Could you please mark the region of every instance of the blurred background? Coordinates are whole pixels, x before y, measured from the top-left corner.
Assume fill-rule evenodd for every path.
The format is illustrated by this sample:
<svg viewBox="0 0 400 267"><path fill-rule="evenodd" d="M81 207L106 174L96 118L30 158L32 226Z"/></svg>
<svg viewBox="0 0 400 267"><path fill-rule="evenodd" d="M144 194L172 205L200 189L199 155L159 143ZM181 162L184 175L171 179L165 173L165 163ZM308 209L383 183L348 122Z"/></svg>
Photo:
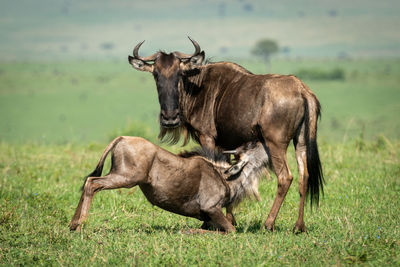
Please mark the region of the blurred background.
<svg viewBox="0 0 400 267"><path fill-rule="evenodd" d="M376 1L370 0L336 1L307 0L259 1L242 0L228 1L195 0L151 1L127 1L23 0L19 1L1 0L0 5L0 141L11 143L75 143L106 142L118 134L141 135L155 142L158 131L158 118L159 108L155 84L150 73L137 72L128 64L127 57L138 42L146 40L139 52L145 57L159 50L192 53L193 47L187 36L196 40L212 61L230 60L240 64L255 73L295 74L305 81L320 99L323 108L319 134L322 141L333 142L345 142L349 140L372 139L399 140L400 136L400 15L400 2L396 0Z"/></svg>

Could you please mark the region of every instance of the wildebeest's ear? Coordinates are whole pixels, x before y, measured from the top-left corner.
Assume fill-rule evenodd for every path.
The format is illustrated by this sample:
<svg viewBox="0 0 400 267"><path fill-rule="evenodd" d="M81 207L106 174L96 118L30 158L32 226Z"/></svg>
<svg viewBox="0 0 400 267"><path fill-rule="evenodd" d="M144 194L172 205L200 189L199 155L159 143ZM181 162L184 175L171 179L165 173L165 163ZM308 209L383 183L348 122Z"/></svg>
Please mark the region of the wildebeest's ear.
<svg viewBox="0 0 400 267"><path fill-rule="evenodd" d="M204 60L205 56L205 52L203 51L197 55L190 58L190 63L195 66L200 65L201 65Z"/></svg>
<svg viewBox="0 0 400 267"><path fill-rule="evenodd" d="M240 160L239 162L235 164L227 170L226 169L225 174L228 174L230 176L238 174L248 162L247 160Z"/></svg>
<svg viewBox="0 0 400 267"><path fill-rule="evenodd" d="M131 56L128 56L128 60L129 62L133 67L134 68L141 71L153 72L153 70L154 66L151 64L149 64L139 59L137 59Z"/></svg>

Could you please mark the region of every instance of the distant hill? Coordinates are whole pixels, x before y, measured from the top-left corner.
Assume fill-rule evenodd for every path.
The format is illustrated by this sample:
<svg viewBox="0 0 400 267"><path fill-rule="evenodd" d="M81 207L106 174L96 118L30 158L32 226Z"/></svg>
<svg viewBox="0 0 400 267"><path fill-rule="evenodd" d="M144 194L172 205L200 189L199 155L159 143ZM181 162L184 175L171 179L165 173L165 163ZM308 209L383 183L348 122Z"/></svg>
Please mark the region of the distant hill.
<svg viewBox="0 0 400 267"><path fill-rule="evenodd" d="M249 51L256 41L262 38L276 39L284 50L279 56L284 57L400 57L400 51L400 0L377 1L373 0L333 1L306 0L258 1L241 0L231 1L194 0L178 1L109 1L103 0L91 1L56 0L24 1L2 0L0 4L0 60L64 60L69 58L96 59L121 59L127 56L137 42L147 39L141 51L145 56L158 50L191 52L193 48L185 36L189 35L197 40L208 56L216 58L250 57Z"/></svg>

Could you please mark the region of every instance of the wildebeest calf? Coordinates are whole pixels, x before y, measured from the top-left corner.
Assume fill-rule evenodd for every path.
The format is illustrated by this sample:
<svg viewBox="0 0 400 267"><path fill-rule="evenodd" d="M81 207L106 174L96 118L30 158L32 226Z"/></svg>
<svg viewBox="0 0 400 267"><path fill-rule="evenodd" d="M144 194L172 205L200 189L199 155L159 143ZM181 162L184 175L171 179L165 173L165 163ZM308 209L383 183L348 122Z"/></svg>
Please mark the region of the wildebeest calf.
<svg viewBox="0 0 400 267"><path fill-rule="evenodd" d="M257 143L248 144L235 150L239 159L235 165L231 165L224 161L214 161L194 153L184 153L180 155L173 154L140 137L124 137L115 138L106 148L96 168L86 179L83 186L83 191L78 206L69 226L71 230L80 230L81 225L87 218L91 201L95 193L105 189L130 188L138 185L150 203L165 210L182 215L196 218L220 230L228 232L235 231L230 217L226 218L222 211L222 207L232 207L240 202L243 197L252 195L258 198L258 180L261 174L261 170L267 165L268 156L261 144ZM112 164L110 173L100 178L106 157L111 150L112 154Z"/></svg>

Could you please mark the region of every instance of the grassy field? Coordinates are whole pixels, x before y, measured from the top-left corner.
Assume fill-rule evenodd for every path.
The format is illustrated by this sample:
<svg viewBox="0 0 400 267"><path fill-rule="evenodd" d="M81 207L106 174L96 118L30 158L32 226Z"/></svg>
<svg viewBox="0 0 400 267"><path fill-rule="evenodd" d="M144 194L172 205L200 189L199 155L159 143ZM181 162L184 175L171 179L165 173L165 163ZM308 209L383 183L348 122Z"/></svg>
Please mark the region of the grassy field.
<svg viewBox="0 0 400 267"><path fill-rule="evenodd" d="M15 143L37 142L62 144L71 142L85 144L92 142L107 142L111 135L135 122L145 122L155 137L158 132L158 120L159 106L154 82L151 75L133 70L127 62L62 62L58 63L0 63L0 140ZM346 80L331 81L305 80L316 94L322 103L322 118L319 128L319 137L327 141L341 142L362 135L369 140L382 134L389 138L400 139L400 121L397 116L400 112L400 90L398 85L400 81L400 60L330 61L293 61L273 62L271 72L288 74L295 73L304 68L328 70L340 67L345 71ZM256 73L265 73L265 67L261 64L252 62L243 62L244 66Z"/></svg>
<svg viewBox="0 0 400 267"><path fill-rule="evenodd" d="M82 177L93 169L102 151L102 146L58 145L19 145L1 144L0 167L0 264L5 265L59 265L63 266L112 265L131 265L150 266L154 265L249 266L290 264L311 266L352 264L385 265L400 265L400 215L398 211L400 204L400 181L399 143L382 140L375 142L350 142L340 145L323 144L320 148L327 182L320 209L312 212L307 207L306 214L307 233L294 235L291 231L297 217L298 196L297 191L297 175L277 219L275 232L271 233L260 229L272 204L276 186L276 180L262 180L260 190L262 202L245 201L236 211L238 223L237 233L225 235L215 233L187 235L180 231L200 227L201 222L164 211L148 203L139 189L104 191L95 196L88 221L81 233L69 233L68 224L79 200ZM296 169L293 153L289 153L291 169Z"/></svg>
<svg viewBox="0 0 400 267"><path fill-rule="evenodd" d="M276 187L276 178L264 179L260 186L261 202L246 201L236 210L238 225L236 234L222 235L214 233L189 235L181 232L202 225L199 221L170 213L150 205L138 188L102 192L95 196L89 218L81 233L69 233L68 224L78 203L83 177L92 171L108 141L119 134L140 135L154 141L158 132L157 118L159 110L154 82L150 74L135 71L126 63L116 62L0 63L0 265L145 265L257 266L262 265L341 265L345 264L400 265L400 180L400 122L398 118L400 111L400 60L322 61L273 61L271 73L296 73L302 69L316 69L328 71L337 68L344 70L345 80L305 80L321 101L323 113L319 129L320 152L326 179L325 195L318 211L306 210L307 234L293 235L291 231L297 217L298 196L297 189L297 168L291 147L288 157L294 180L276 222L276 231L272 233L260 229L272 205ZM241 62L254 73L265 73L265 67L261 63ZM167 147L174 152L183 148Z"/></svg>
<svg viewBox="0 0 400 267"><path fill-rule="evenodd" d="M400 40L397 29L400 25L398 17L400 6L398 0L386 0L384 4L369 0L364 0L361 4L357 2L337 1L334 6L329 2L316 0L275 2L271 3L262 0L221 2L188 0L183 4L180 0L151 2L142 0L131 2L122 0L110 2L106 0L98 0L95 4L76 1L69 2L49 0L16 2L9 0L2 0L0 4L1 27L0 58L11 60L30 60L84 58L126 58L127 51L132 51L134 45L144 39L148 40L141 50L144 54L150 54L159 49L187 52L192 51L192 47L186 38L187 33L197 40L207 55L248 57L252 46L260 39L271 38L278 41L281 48L285 48L286 52L280 55L289 53L291 57L336 57L340 55L349 55L353 57L367 56L372 57L380 56L397 57L400 53Z"/></svg>

